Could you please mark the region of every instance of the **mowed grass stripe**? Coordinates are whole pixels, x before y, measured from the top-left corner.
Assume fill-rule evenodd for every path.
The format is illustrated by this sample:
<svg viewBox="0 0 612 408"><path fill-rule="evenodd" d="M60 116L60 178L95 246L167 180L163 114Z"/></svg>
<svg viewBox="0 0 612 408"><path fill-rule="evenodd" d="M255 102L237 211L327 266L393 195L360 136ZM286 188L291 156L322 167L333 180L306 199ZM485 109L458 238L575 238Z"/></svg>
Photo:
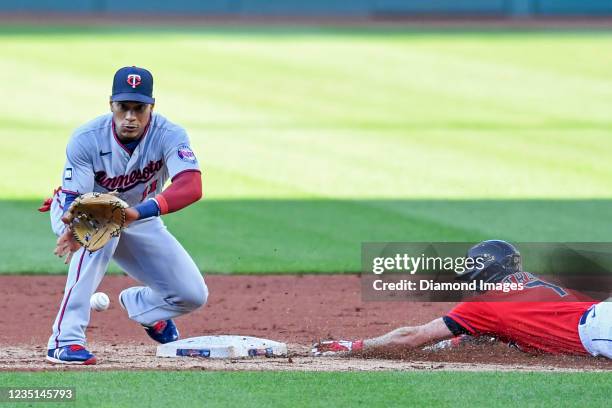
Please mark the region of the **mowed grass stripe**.
<svg viewBox="0 0 612 408"><path fill-rule="evenodd" d="M208 132L206 147L202 147L209 170L205 175L209 196L266 198L268 194L255 183L252 189L237 192L229 186L218 185L215 177L217 169L247 174L251 177L304 192L304 197L364 198L475 198L483 199L506 198L588 198L609 196L608 186L612 176L612 169L605 154L606 148L612 148L612 139L606 131L455 130L451 132L420 129L399 131L356 131L323 129L307 131L283 130L248 132L239 135L232 132Z"/></svg>
<svg viewBox="0 0 612 408"><path fill-rule="evenodd" d="M435 198L484 199L507 198L605 198L611 195L612 166L605 153L612 149L612 139L607 131L593 130L528 131L524 130L456 130L452 132L420 130L400 131L352 131L341 129L299 130L261 129L242 132L226 131L208 131L196 126L190 133L204 173L204 192L207 199L230 198ZM62 136L60 131L1 129L2 159L0 165L8 175L1 180L1 198L43 198L61 182L66 136L61 142L50 139L50 135ZM19 138L22 133L32 145L25 144Z"/></svg>
<svg viewBox="0 0 612 408"><path fill-rule="evenodd" d="M485 239L499 238L517 242L542 241L562 242L567 241L609 241L612 224L608 215L612 202L608 200L323 200L252 200L211 200L204 201L175 214L164 217L169 229L187 249L204 273L306 273L360 272L361 242L396 241L462 241L475 242ZM50 230L48 214L36 213L39 201L0 201L0 227L11 236L0 241L0 273L65 273L67 267L51 254L56 240Z"/></svg>
<svg viewBox="0 0 612 408"><path fill-rule="evenodd" d="M319 407L342 406L394 407L417 406L521 406L606 406L612 387L612 373L448 372L370 372L366 373L304 372L84 372L0 373L0 379L4 387L76 387L76 401L68 404L75 407L88 406L135 407L146 406L216 407L237 405L245 407Z"/></svg>

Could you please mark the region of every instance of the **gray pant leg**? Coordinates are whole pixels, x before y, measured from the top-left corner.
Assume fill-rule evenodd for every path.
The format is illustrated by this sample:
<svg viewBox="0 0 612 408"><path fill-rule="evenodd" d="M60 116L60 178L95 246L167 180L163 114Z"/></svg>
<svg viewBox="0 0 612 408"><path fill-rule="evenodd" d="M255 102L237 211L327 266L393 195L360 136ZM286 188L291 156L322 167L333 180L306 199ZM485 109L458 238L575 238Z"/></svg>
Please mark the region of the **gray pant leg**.
<svg viewBox="0 0 612 408"><path fill-rule="evenodd" d="M98 251L91 253L82 248L73 255L69 268L63 299L61 303L60 308L53 325L53 333L48 342L48 348L52 349L74 344L85 345L86 341L85 331L89 323L90 317L90 298L99 285L106 271L118 241L115 237L104 247Z"/></svg>
<svg viewBox="0 0 612 408"><path fill-rule="evenodd" d="M131 276L146 285L130 288L123 292L123 302L130 318L141 324L150 325L160 320L166 320L192 311L205 304L208 296L208 290L201 274L194 262L182 246L168 231L160 218L156 217L133 224L123 232L113 258L118 265Z"/></svg>

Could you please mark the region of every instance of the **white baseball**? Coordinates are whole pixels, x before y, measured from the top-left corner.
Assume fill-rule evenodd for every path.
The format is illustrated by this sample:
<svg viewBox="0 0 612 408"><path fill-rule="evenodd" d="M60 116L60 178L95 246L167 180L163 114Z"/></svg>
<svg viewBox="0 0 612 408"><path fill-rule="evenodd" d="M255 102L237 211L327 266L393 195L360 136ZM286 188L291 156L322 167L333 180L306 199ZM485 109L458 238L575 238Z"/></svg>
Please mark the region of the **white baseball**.
<svg viewBox="0 0 612 408"><path fill-rule="evenodd" d="M93 310L98 311L103 311L109 308L110 302L109 296L102 292L97 292L92 295L90 299L90 305Z"/></svg>

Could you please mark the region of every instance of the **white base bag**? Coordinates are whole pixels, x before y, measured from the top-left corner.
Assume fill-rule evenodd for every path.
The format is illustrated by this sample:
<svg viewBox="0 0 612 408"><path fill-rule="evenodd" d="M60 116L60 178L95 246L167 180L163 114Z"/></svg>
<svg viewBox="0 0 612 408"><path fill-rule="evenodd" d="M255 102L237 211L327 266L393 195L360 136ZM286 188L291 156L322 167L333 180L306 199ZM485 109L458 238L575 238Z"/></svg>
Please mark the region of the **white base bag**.
<svg viewBox="0 0 612 408"><path fill-rule="evenodd" d="M206 336L189 338L159 345L157 348L157 357L198 357L216 359L224 359L241 358L262 356L269 357L283 357L287 355L287 344L270 340L247 336L225 335L219 335L215 336Z"/></svg>

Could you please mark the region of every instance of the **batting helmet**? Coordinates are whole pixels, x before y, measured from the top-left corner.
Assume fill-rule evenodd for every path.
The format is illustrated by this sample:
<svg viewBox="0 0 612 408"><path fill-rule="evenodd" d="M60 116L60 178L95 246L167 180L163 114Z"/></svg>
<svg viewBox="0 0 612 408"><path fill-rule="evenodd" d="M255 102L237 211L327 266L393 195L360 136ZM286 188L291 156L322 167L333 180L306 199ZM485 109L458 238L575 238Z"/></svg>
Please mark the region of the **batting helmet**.
<svg viewBox="0 0 612 408"><path fill-rule="evenodd" d="M487 282L495 283L500 281L507 276L522 271L522 264L520 252L514 246L507 242L500 240L486 240L474 246L468 250L466 257L471 259L480 261L475 263L474 267L465 271L456 278L463 281L472 281L478 279Z"/></svg>

